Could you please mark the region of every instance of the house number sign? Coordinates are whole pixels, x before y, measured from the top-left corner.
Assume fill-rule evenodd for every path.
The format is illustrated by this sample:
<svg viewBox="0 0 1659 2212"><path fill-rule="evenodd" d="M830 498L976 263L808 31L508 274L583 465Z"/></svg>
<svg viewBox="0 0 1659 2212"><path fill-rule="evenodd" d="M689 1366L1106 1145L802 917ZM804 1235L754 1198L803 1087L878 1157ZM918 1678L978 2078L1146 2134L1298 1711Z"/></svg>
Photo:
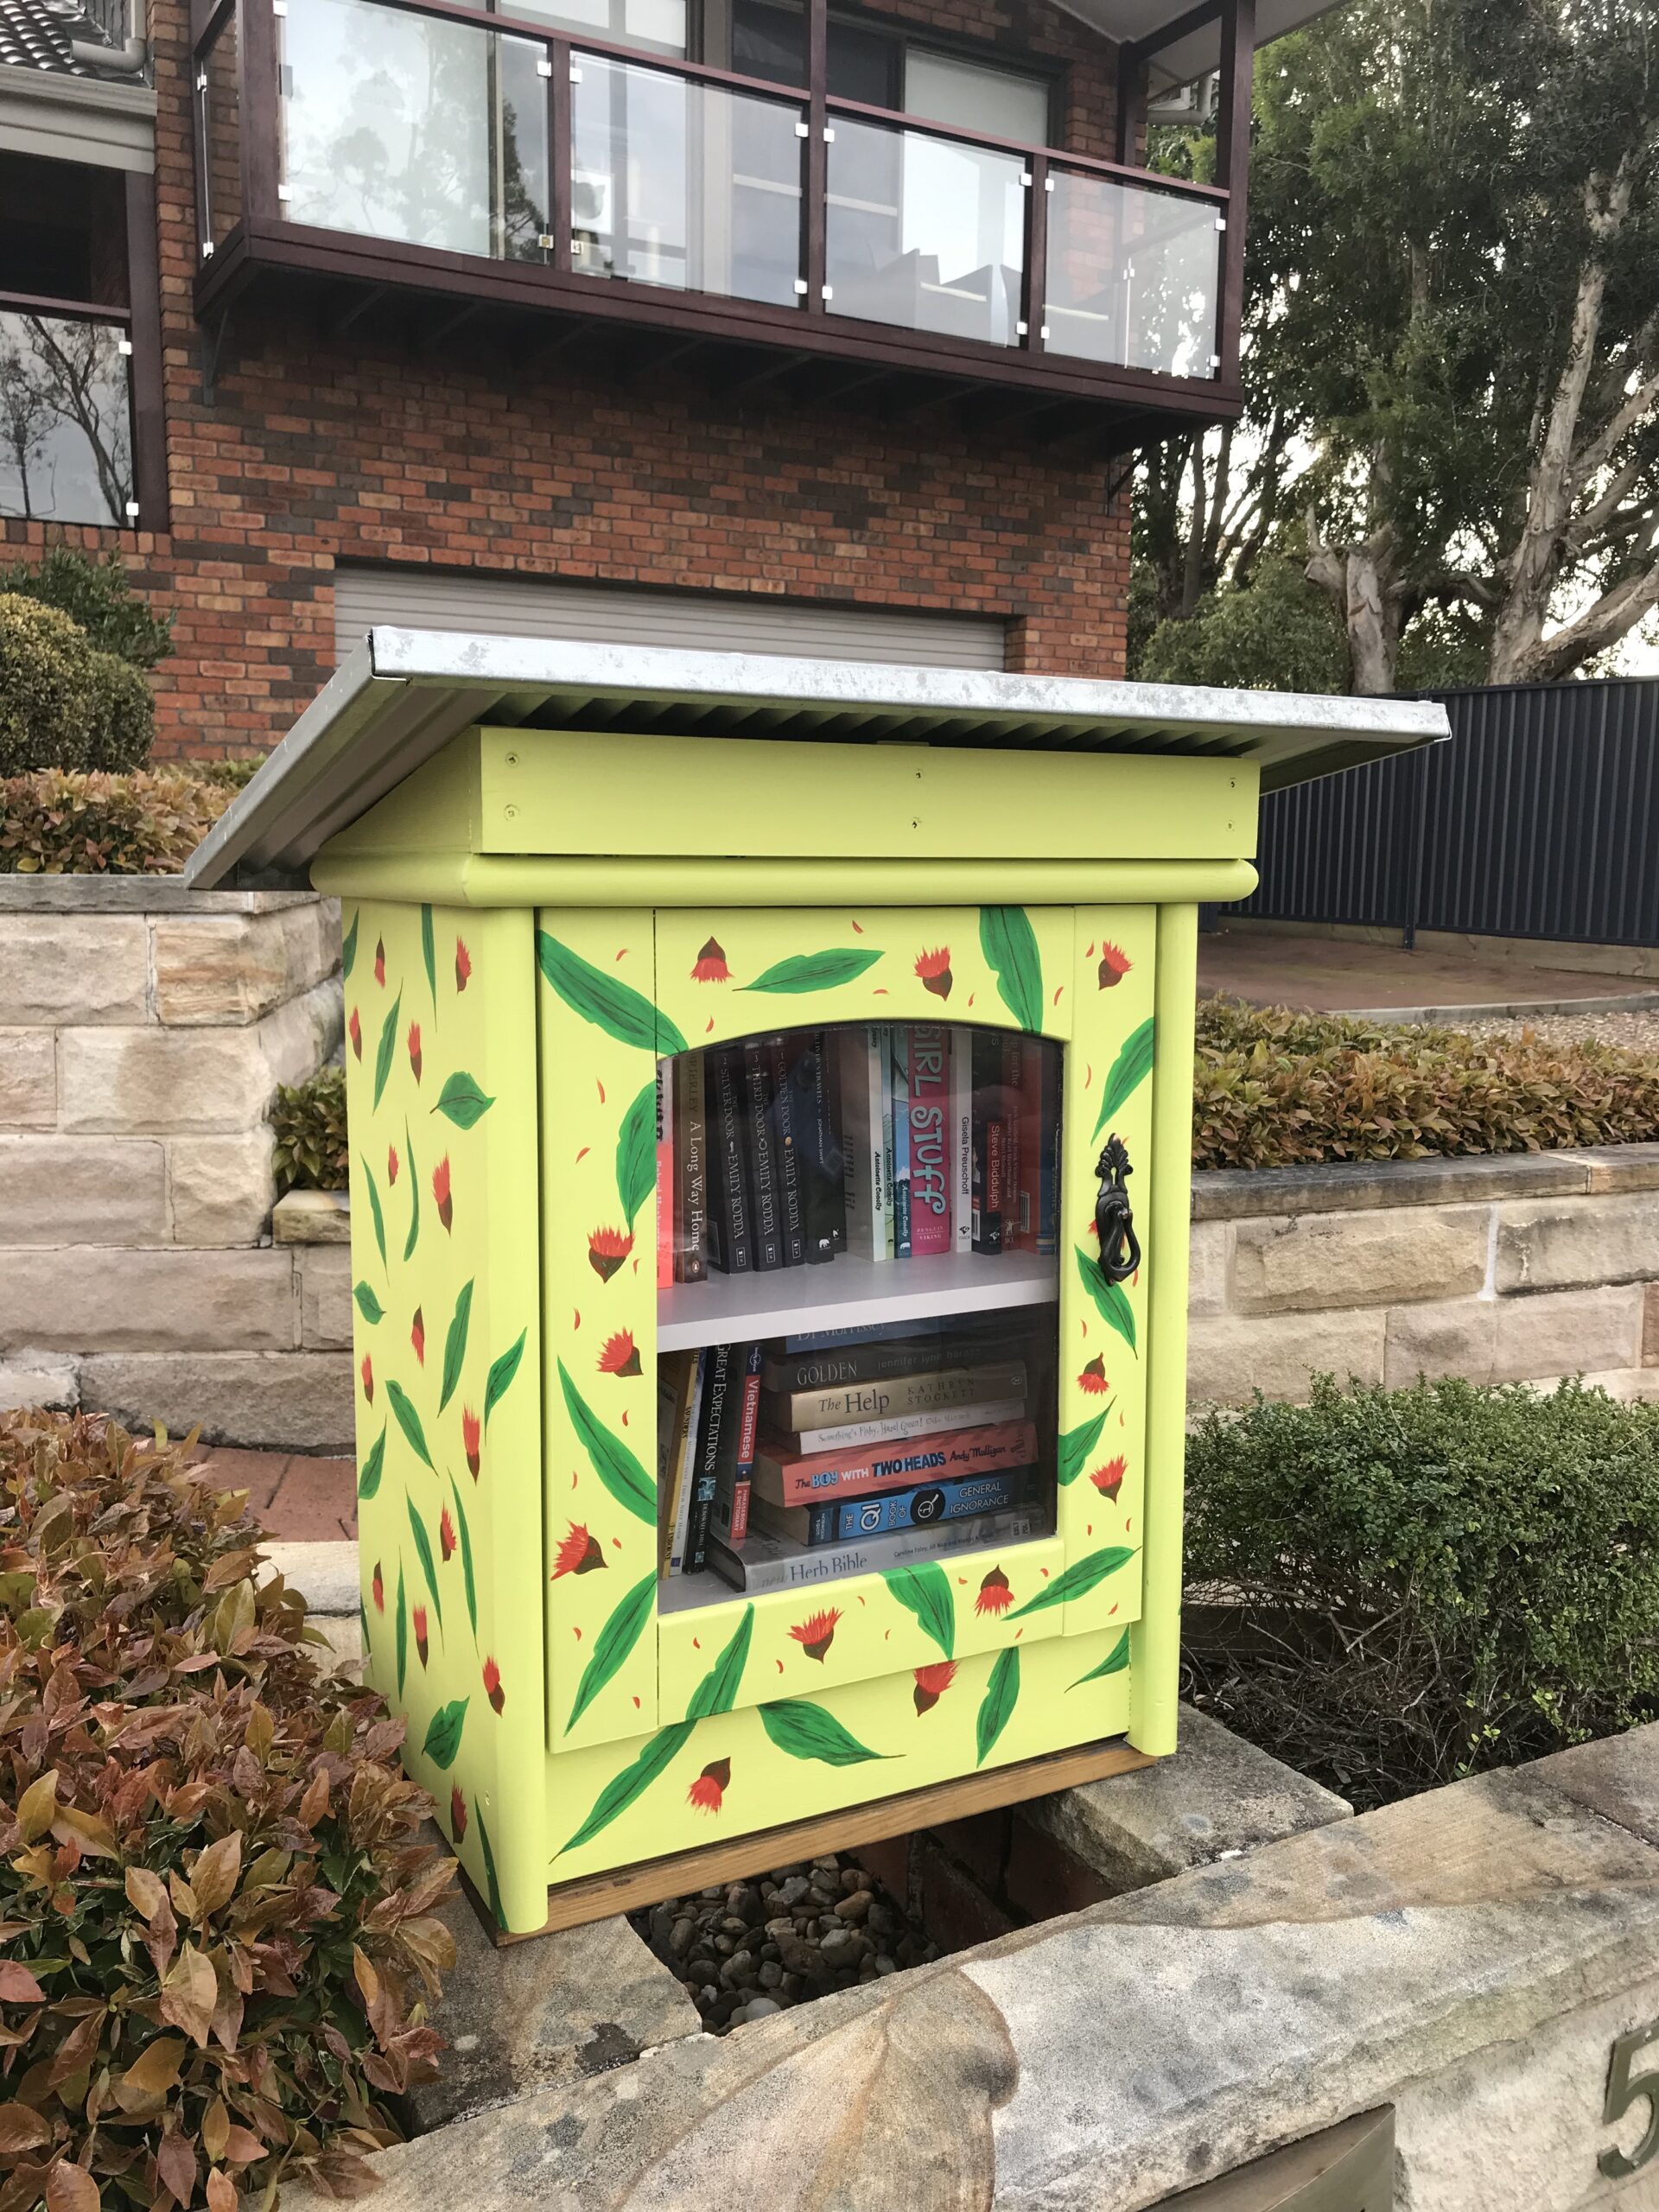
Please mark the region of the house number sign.
<svg viewBox="0 0 1659 2212"><path fill-rule="evenodd" d="M1602 2152L1597 2160L1599 2170L1605 2177L1620 2179L1630 2177L1649 2164L1659 2151L1659 2063L1638 2070L1637 2061L1659 2041L1659 2019L1622 2034L1611 2046L1608 2085L1604 2107L1603 2125L1613 2126L1644 2098L1649 2107L1647 2130L1633 2152L1628 2154L1616 2148Z"/></svg>

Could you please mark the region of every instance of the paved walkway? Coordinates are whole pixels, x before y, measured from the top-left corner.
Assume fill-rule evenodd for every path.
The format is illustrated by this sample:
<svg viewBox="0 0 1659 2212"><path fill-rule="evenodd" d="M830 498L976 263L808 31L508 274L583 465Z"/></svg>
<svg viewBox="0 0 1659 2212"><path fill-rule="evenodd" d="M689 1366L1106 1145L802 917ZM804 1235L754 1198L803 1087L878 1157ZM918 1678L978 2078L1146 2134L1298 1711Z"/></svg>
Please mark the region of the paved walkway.
<svg viewBox="0 0 1659 2212"><path fill-rule="evenodd" d="M327 1541L356 1536L354 1467L351 1459L219 1447L204 1450L199 1456L205 1470L219 1487L249 1491L251 1506L269 1536L284 1541Z"/></svg>
<svg viewBox="0 0 1659 2212"><path fill-rule="evenodd" d="M1494 1012L1608 1000L1659 1004L1659 991L1641 978L1562 969L1541 969L1497 957L1348 941L1314 936L1276 935L1241 930L1199 938L1198 976L1200 991L1225 993L1255 1001L1319 1011L1488 1008Z"/></svg>

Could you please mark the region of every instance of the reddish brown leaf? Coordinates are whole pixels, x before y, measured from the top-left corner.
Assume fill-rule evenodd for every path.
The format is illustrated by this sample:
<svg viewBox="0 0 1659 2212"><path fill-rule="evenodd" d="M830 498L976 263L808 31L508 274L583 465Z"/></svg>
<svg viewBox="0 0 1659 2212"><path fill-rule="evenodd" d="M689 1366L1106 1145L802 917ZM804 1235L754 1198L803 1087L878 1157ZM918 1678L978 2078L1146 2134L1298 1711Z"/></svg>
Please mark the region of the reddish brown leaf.
<svg viewBox="0 0 1659 2212"><path fill-rule="evenodd" d="M135 1909L149 1922L153 1922L157 1912L168 1904L167 1891L160 1878L150 1870L141 1866L130 1866L125 1871L124 1884L126 1895Z"/></svg>
<svg viewBox="0 0 1659 2212"><path fill-rule="evenodd" d="M46 2199L48 2212L99 2212L100 2199L98 2186L83 2167L61 2159L52 2167L47 2179Z"/></svg>
<svg viewBox="0 0 1659 2212"><path fill-rule="evenodd" d="M233 1897L241 1869L242 1838L239 1831L235 1830L208 1847L199 1856L189 1880L200 1913L205 1916L218 1910Z"/></svg>
<svg viewBox="0 0 1659 2212"><path fill-rule="evenodd" d="M216 2168L208 2176L206 2194L210 2212L236 2212L237 2191L235 2184L227 2174Z"/></svg>
<svg viewBox="0 0 1659 2212"><path fill-rule="evenodd" d="M195 2152L185 2136L175 2129L164 2133L156 2150L156 2165L161 2180L183 2208L192 2205L197 2165Z"/></svg>
<svg viewBox="0 0 1659 2212"><path fill-rule="evenodd" d="M53 2131L38 2111L21 2102L12 2101L0 2105L0 2157L10 2158L50 2143Z"/></svg>
<svg viewBox="0 0 1659 2212"><path fill-rule="evenodd" d="M13 1961L0 1961L0 2001L15 2004L41 2001L46 1994L35 1976L20 1962Z"/></svg>
<svg viewBox="0 0 1659 2212"><path fill-rule="evenodd" d="M217 2003L217 1980L212 1966L201 1953L186 1945L182 1949L161 1988L160 2008L163 2019L180 2028L200 2047L206 2047Z"/></svg>

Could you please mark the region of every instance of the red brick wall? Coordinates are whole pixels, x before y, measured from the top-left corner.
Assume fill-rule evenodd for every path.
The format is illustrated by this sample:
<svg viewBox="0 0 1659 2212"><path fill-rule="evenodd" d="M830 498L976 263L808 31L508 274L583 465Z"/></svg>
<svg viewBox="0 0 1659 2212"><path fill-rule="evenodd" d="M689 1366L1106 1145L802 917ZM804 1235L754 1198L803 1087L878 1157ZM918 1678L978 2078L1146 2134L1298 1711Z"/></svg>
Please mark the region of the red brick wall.
<svg viewBox="0 0 1659 2212"><path fill-rule="evenodd" d="M388 560L538 577L722 590L1006 619L1011 667L1080 676L1122 672L1128 575L1128 502L1108 515L1105 468L1054 455L995 427L968 436L934 414L892 422L855 411L731 404L717 390L667 372L618 384L568 352L538 375L454 338L428 355L382 337L327 341L316 329L238 307L211 408L204 404L192 292L195 256L183 0L158 0L153 16L159 86L158 171L171 529L124 541L137 581L175 612L175 652L158 673L160 753L264 751L316 691L334 665L332 569L336 561ZM1052 6L1019 0L963 0L946 8L904 0L891 13L1067 61L1065 143L1075 151L1109 153L1112 49ZM38 543L38 526L0 524L12 543ZM86 543L118 543L113 533L70 532Z"/></svg>

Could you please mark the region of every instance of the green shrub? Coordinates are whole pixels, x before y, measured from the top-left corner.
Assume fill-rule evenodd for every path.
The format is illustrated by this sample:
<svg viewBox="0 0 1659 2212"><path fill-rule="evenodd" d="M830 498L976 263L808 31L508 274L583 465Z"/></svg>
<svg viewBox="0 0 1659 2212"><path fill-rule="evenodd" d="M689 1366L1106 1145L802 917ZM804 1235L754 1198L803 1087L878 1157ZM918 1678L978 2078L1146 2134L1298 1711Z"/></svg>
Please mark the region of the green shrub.
<svg viewBox="0 0 1659 2212"><path fill-rule="evenodd" d="M331 2194L359 2194L369 2176L361 2154L399 2138L385 2101L432 2075L438 2039L426 2016L454 1945L433 1912L453 1869L415 1838L429 1802L393 1764L403 1730L373 1694L318 1673L306 1641L303 1605L277 1580L255 1588L257 1532L244 1505L194 1478L183 1447L135 1441L100 1420L16 1413L0 1418L0 2203L10 2212L200 2205L234 2212L236 2193L300 2177Z"/></svg>
<svg viewBox="0 0 1659 2212"><path fill-rule="evenodd" d="M302 1084L279 1087L269 1116L275 1140L273 1164L279 1194L293 1188L344 1192L348 1186L348 1145L344 1069L329 1065Z"/></svg>
<svg viewBox="0 0 1659 2212"><path fill-rule="evenodd" d="M171 652L172 614L156 616L130 588L119 559L112 554L101 563L76 549L59 544L48 549L37 564L20 563L0 570L0 593L18 594L63 611L80 626L93 646L142 670L150 670Z"/></svg>
<svg viewBox="0 0 1659 2212"><path fill-rule="evenodd" d="M90 655L92 707L87 760L81 765L90 769L119 772L138 769L148 761L154 737L154 701L148 682L141 671L124 660L105 652Z"/></svg>
<svg viewBox="0 0 1659 2212"><path fill-rule="evenodd" d="M1306 1407L1255 1403L1240 1414L1206 1417L1188 1441L1188 1664L1199 1700L1240 1732L1363 1804L1376 1803L1494 1765L1512 1764L1654 1717L1659 1690L1659 1407L1626 1406L1572 1382L1547 1396L1520 1384L1484 1389L1456 1379L1393 1392L1356 1385L1343 1392L1324 1376ZM1226 1600L1215 1618L1192 1605L1205 1596Z"/></svg>
<svg viewBox="0 0 1659 2212"><path fill-rule="evenodd" d="M26 596L0 594L0 777L52 767L74 771L119 770L138 766L147 759L153 737L153 703L144 675L116 656L96 650L68 614Z"/></svg>
<svg viewBox="0 0 1659 2212"><path fill-rule="evenodd" d="M0 872L60 874L176 872L235 795L230 785L203 779L182 769L173 768L119 776L46 771L0 781Z"/></svg>
<svg viewBox="0 0 1659 2212"><path fill-rule="evenodd" d="M1379 1027L1342 1018L1256 1007L1220 997L1201 1000L1198 1014L1193 1160L1198 1168L1269 1167L1308 1163L1528 1151L1659 1139L1659 1061L1594 1043L1565 1046L1483 1038L1426 1027Z"/></svg>

